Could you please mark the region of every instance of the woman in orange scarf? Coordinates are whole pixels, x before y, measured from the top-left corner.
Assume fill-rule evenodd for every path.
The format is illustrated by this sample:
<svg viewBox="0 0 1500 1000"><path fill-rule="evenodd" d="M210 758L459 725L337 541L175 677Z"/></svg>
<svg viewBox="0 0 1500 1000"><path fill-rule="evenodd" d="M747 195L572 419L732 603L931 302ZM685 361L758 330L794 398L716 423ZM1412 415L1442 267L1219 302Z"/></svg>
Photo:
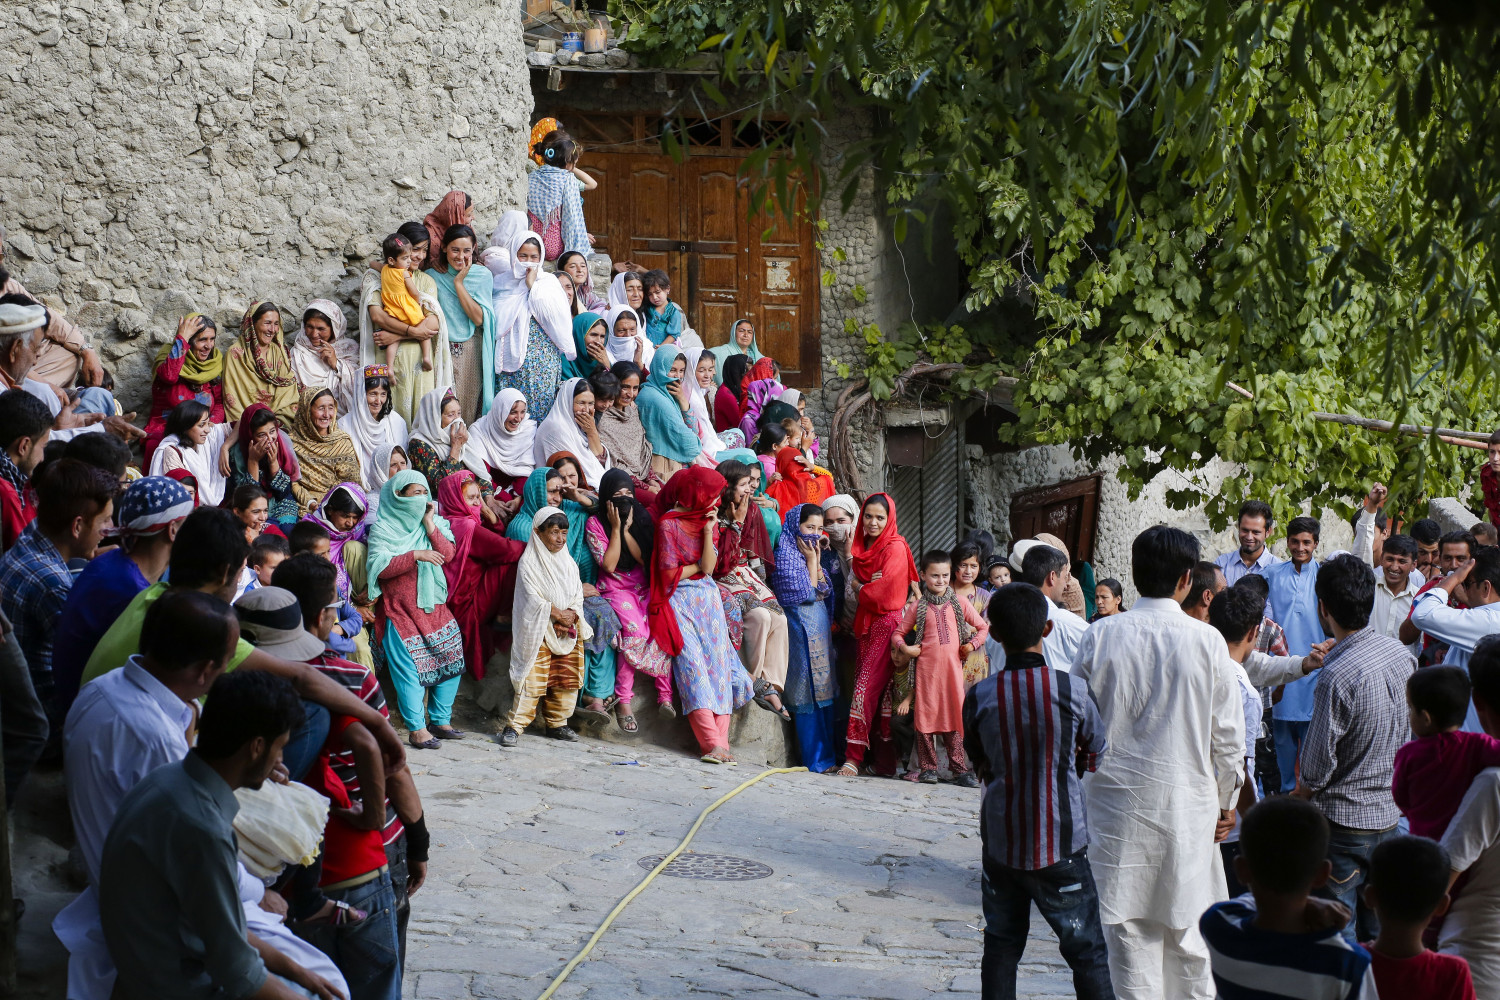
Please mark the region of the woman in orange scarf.
<svg viewBox="0 0 1500 1000"><path fill-rule="evenodd" d="M853 541L851 565L858 594L853 633L858 637L858 672L853 691L846 741L846 762L837 773L846 777L857 776L867 753L873 750L875 771L884 774L894 774L895 759L888 731L880 733L878 723L881 700L895 672L890 655L891 638L900 627L903 609L919 576L907 541L898 533L896 504L887 493L870 495L861 509L860 530Z"/></svg>

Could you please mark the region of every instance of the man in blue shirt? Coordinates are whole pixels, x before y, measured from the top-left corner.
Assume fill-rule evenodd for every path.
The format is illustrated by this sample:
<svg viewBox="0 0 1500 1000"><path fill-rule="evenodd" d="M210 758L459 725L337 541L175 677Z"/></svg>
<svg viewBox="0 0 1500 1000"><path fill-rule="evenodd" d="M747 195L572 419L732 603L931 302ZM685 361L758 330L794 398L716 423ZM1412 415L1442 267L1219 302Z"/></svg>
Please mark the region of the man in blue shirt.
<svg viewBox="0 0 1500 1000"><path fill-rule="evenodd" d="M1264 573L1270 589L1269 614L1283 629L1289 654L1302 657L1310 653L1314 644L1326 638L1318 615L1315 591L1318 569L1314 556L1320 533L1320 524L1314 517L1300 516L1287 523L1288 561L1273 566ZM1296 761L1312 715L1314 678L1307 677L1281 687L1279 700L1273 693L1273 735L1283 792L1291 792L1296 784Z"/></svg>

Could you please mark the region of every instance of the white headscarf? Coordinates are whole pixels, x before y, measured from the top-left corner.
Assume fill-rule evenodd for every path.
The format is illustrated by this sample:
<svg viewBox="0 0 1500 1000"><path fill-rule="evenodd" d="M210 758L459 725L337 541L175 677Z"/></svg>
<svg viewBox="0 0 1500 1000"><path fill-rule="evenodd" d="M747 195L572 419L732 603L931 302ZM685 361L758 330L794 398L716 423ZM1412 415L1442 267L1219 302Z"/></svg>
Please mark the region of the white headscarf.
<svg viewBox="0 0 1500 1000"><path fill-rule="evenodd" d="M299 329L289 354L289 358L299 383L304 388L330 389L341 410L351 410L362 394L362 368L359 344L345 336L347 319L339 305L327 299L314 299L303 309L302 316L313 310L328 319L332 331L331 345L335 351L337 367L332 369L326 365L306 332L305 323Z"/></svg>
<svg viewBox="0 0 1500 1000"><path fill-rule="evenodd" d="M580 463L585 487L597 489L604 472L610 465L607 449L603 463L590 451L587 438L577 425L573 415L573 400L578 383L587 381L581 377L565 380L559 388L553 405L547 416L538 427L535 435L532 454L535 468L546 465L548 457L558 452L568 452L574 455Z"/></svg>
<svg viewBox="0 0 1500 1000"><path fill-rule="evenodd" d="M338 420L338 427L350 435L357 455L361 458L363 485L372 497L378 495L379 489L388 476L389 451L383 463L378 457L381 449L389 445L400 446L404 449L409 437L408 425L399 412L392 408L387 416L378 421L371 416L364 396L363 369L360 373L359 390L345 412Z"/></svg>
<svg viewBox="0 0 1500 1000"><path fill-rule="evenodd" d="M642 356L640 364L643 370L648 368L655 351L645 331L645 323L640 314L628 306L613 306L605 318L608 330L606 342L606 352L611 364L621 361L635 361L637 343L642 346ZM614 332L616 321L625 316L630 316L635 320L637 333L628 337L617 337Z"/></svg>
<svg viewBox="0 0 1500 1000"><path fill-rule="evenodd" d="M821 508L826 512L831 509L840 509L848 513L852 519L859 520L859 506L853 497L848 494L836 494L824 501Z"/></svg>
<svg viewBox="0 0 1500 1000"><path fill-rule="evenodd" d="M608 299L611 311L620 307L630 308L625 288L628 278L634 278L638 283L641 279L640 275L634 272L621 272L616 275L611 284ZM643 289L642 309L647 304L644 295L644 286Z"/></svg>
<svg viewBox="0 0 1500 1000"><path fill-rule="evenodd" d="M565 654L573 650L577 643L592 637L592 630L583 617L583 591L577 564L566 547L551 553L536 531L550 516L563 514L557 507L543 506L534 515L526 549L519 562L512 619L513 639L510 676L518 691L532 669L543 645L552 653ZM572 610L578 615L576 636L559 636L551 621L553 607Z"/></svg>
<svg viewBox="0 0 1500 1000"><path fill-rule="evenodd" d="M526 476L534 469L533 446L538 423L528 416L524 418L514 432L507 430L505 425L515 404L526 402L521 390L509 387L497 393L490 410L469 427L470 437L465 451L473 451L490 466L509 476Z"/></svg>
<svg viewBox="0 0 1500 1000"><path fill-rule="evenodd" d="M535 241L540 248L543 239L533 231L525 230L512 236L507 248L510 265L508 271L494 274L494 307L497 319L495 371L500 372L516 372L521 370L527 356L531 322L533 317L563 356L569 359L576 359L576 348L572 335L572 317L569 299L555 275L540 271L540 263L521 262L517 254L526 241ZM538 271L531 286L527 285L527 271Z"/></svg>
<svg viewBox="0 0 1500 1000"><path fill-rule="evenodd" d="M377 448L372 455L363 464L369 470L370 480L367 485L366 497L367 503L367 512L364 520L366 524L373 524L377 518L380 491L389 478L389 467L394 450L398 448L403 451L403 455L407 455L406 442L384 444Z"/></svg>
<svg viewBox="0 0 1500 1000"><path fill-rule="evenodd" d="M497 277L508 273L511 267L510 242L517 233L525 232L529 227L526 213L519 210L509 210L503 214L490 238L489 245L480 255L480 261Z"/></svg>
<svg viewBox="0 0 1500 1000"><path fill-rule="evenodd" d="M715 432L706 397L708 390L698 384L696 374L698 362L705 355L702 347L690 348L681 348L686 364L684 379L690 388L689 411L694 417L698 436L702 444L702 452L709 464L713 464L715 456L728 448Z"/></svg>
<svg viewBox="0 0 1500 1000"><path fill-rule="evenodd" d="M226 479L219 470L219 454L230 425L226 423L211 424L209 433L202 446L191 446L181 441L177 435L165 435L154 451L148 472L149 476L165 476L165 460L171 454L179 454L183 466L195 477L199 492L199 505L204 506L218 506L224 498Z"/></svg>
<svg viewBox="0 0 1500 1000"><path fill-rule="evenodd" d="M456 397L452 386L439 386L425 394L418 403L411 428L411 439L423 440L438 452L440 458L446 458L450 454L452 428L462 422L462 418L456 418L444 428L441 415L445 400ZM482 458L466 443L461 455L461 462L478 476L488 482L490 474Z"/></svg>
<svg viewBox="0 0 1500 1000"><path fill-rule="evenodd" d="M802 397L801 391L793 388L785 388L779 397L779 401L787 403L795 407L798 402Z"/></svg>

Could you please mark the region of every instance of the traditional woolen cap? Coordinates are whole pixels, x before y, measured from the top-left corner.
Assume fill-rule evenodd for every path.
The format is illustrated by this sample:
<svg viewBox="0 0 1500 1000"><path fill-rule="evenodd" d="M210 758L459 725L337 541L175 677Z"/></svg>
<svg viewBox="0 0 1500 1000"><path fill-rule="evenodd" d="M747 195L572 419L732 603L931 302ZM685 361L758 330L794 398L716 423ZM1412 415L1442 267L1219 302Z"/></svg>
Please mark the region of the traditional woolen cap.
<svg viewBox="0 0 1500 1000"><path fill-rule="evenodd" d="M165 476L148 476L136 480L129 485L120 499L116 515L116 527L111 534L129 536L144 536L160 531L174 521L188 516L194 508L193 496L178 482Z"/></svg>
<svg viewBox="0 0 1500 1000"><path fill-rule="evenodd" d="M324 651L324 642L304 629L303 616L296 596L284 588L269 586L249 590L235 602L234 607L245 638L258 649L289 660L307 662Z"/></svg>
<svg viewBox="0 0 1500 1000"><path fill-rule="evenodd" d="M8 336L26 333L37 329L45 325L47 317L46 309L40 305L25 306L13 303L0 303L0 336Z"/></svg>

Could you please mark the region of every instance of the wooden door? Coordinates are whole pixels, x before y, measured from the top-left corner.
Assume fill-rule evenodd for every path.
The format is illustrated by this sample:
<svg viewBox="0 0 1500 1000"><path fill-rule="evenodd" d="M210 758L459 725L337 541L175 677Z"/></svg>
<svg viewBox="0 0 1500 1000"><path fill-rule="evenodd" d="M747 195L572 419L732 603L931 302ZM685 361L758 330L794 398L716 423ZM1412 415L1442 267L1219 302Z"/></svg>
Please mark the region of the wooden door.
<svg viewBox="0 0 1500 1000"><path fill-rule="evenodd" d="M586 152L583 167L601 183L598 189L585 195L585 216L597 250L617 262L629 260L643 268L664 269L672 279L674 301L685 310L688 323L710 347L728 342L736 319L748 316L756 326L759 348L782 364L784 384L808 388L821 383L818 264L812 220L801 216L791 225L779 215L748 219L748 194L738 178L739 157L694 154L680 164L664 154L632 152Z"/></svg>
<svg viewBox="0 0 1500 1000"><path fill-rule="evenodd" d="M1075 561L1092 561L1097 526L1100 477L1096 475L1055 485L1016 493L1011 500L1010 526L1012 540L1032 538L1043 532L1057 536L1068 546L1070 558Z"/></svg>

